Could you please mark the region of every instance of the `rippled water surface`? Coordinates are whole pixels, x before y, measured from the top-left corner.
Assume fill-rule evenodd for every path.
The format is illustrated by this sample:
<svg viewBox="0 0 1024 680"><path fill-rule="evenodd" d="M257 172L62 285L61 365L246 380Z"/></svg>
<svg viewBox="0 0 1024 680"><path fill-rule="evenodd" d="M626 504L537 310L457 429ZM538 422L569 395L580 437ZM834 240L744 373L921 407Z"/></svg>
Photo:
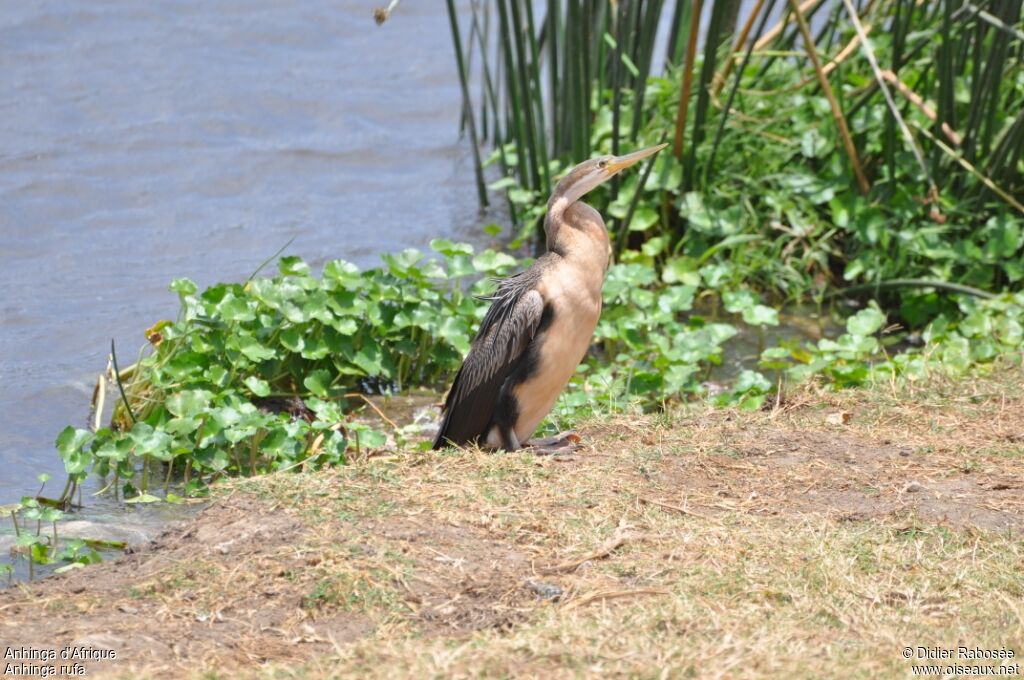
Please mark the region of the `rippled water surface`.
<svg viewBox="0 0 1024 680"><path fill-rule="evenodd" d="M115 337L123 363L128 364L144 341L142 329L177 312L176 298L166 288L172 278L186 276L202 284L245 278L263 260L294 236L290 251L317 265L336 256L373 266L380 251L425 246L431 237L475 238L480 224L467 145L458 138L459 93L443 2L405 2L384 28L375 27L370 16L374 3L366 0L229 2L92 0L52 2L3 2L0 14L0 505L33 491L35 475L46 470L61 480L63 473L52 445L56 435L67 423L83 427L95 377L104 367L110 339Z"/></svg>

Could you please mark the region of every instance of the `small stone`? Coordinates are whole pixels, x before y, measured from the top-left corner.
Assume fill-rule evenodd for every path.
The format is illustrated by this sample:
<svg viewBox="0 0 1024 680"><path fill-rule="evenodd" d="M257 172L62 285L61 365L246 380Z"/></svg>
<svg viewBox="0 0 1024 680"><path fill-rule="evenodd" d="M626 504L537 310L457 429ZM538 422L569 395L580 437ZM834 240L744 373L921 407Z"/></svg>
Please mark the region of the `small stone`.
<svg viewBox="0 0 1024 680"><path fill-rule="evenodd" d="M700 382L700 386L705 389L708 397L715 397L728 391L728 386L722 383L710 381Z"/></svg>
<svg viewBox="0 0 1024 680"><path fill-rule="evenodd" d="M828 414L826 417L826 423L830 425L843 425L849 422L852 417L852 413L845 411L841 411Z"/></svg>
<svg viewBox="0 0 1024 680"><path fill-rule="evenodd" d="M109 633L93 633L78 638L69 645L71 647L87 647L95 649L101 649L112 650L120 654L120 650L124 649L126 639Z"/></svg>
<svg viewBox="0 0 1024 680"><path fill-rule="evenodd" d="M903 489L903 493L914 493L923 491L925 487L919 483L915 481L911 481L906 484Z"/></svg>
<svg viewBox="0 0 1024 680"><path fill-rule="evenodd" d="M564 590L559 586L552 584L547 584L530 579L527 582L528 587L542 600L556 600L562 597Z"/></svg>

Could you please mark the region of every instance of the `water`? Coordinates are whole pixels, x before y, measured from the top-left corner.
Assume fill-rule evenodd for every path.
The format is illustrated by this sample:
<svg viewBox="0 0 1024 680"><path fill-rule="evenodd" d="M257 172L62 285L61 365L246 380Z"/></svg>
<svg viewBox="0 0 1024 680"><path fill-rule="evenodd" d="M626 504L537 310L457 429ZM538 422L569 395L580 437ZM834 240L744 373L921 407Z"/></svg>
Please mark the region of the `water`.
<svg viewBox="0 0 1024 680"><path fill-rule="evenodd" d="M405 2L387 24L379 28L372 23L372 0L249 1L237 2L82 0L69 2L4 2L0 17L0 506L36 490L36 474L50 471L59 492L63 471L52 442L65 425L84 426L95 376L104 368L111 337L116 339L122 364L133 362L149 324L175 315L178 303L166 286L175 277L190 277L201 285L246 278L259 263L294 237L289 251L316 265L340 257L364 266L376 265L378 252L425 245L436 235L479 241L480 223L468 145L458 137L459 88L443 2Z"/></svg>

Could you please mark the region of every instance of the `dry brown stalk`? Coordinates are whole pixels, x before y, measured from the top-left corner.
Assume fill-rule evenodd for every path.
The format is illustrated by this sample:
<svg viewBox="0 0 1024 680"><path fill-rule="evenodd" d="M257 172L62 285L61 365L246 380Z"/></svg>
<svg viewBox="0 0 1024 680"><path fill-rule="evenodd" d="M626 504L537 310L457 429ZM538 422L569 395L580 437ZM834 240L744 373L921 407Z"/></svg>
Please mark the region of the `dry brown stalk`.
<svg viewBox="0 0 1024 680"><path fill-rule="evenodd" d="M774 41L782 32L789 21L789 17L784 17L761 38L754 44L754 51L762 50ZM822 2L822 0L805 0L799 7L799 11L802 13L809 11Z"/></svg>
<svg viewBox="0 0 1024 680"><path fill-rule="evenodd" d="M735 42L730 55L725 61L722 71L714 76L713 83L712 98L717 98L721 91L730 73L734 63L734 58L742 49L748 38L754 22L759 15L763 7L765 0L757 0L756 4L750 13Z"/></svg>
<svg viewBox="0 0 1024 680"><path fill-rule="evenodd" d="M603 591L595 592L571 601L566 605L566 609L573 609L585 606L599 600L605 600L646 595L670 595L671 591L663 589L651 588L628 590L614 591Z"/></svg>
<svg viewBox="0 0 1024 680"><path fill-rule="evenodd" d="M854 52L861 42L861 38L859 34L853 37L842 50L825 65L823 70L826 75L830 74L834 70ZM872 29L872 25L864 25L865 34L869 34Z"/></svg>
<svg viewBox="0 0 1024 680"><path fill-rule="evenodd" d="M858 185L862 193L867 193L871 187L864 173L844 115L825 74L810 30L802 10L795 0L789 0L797 20L807 53L813 64L820 85L828 101L856 177Z"/></svg>
<svg viewBox="0 0 1024 680"><path fill-rule="evenodd" d="M692 10L691 24L684 69L684 78L677 115L673 152L677 159L682 162L684 131L688 108L689 97L692 86L694 64L703 0L695 0Z"/></svg>
<svg viewBox="0 0 1024 680"><path fill-rule="evenodd" d="M908 101L921 111L921 113L935 123L937 119L937 114L925 101L905 84L899 78L895 73L888 69L884 69L880 71L884 80L895 87ZM961 145L963 138L944 121L940 127L947 138L957 146Z"/></svg>
<svg viewBox="0 0 1024 680"><path fill-rule="evenodd" d="M379 407L377 407L365 394L353 392L345 394L345 398L350 398L359 397L376 412L378 416L395 430L399 429L398 425L384 414Z"/></svg>
<svg viewBox="0 0 1024 680"><path fill-rule="evenodd" d="M105 403L107 385L106 384L106 379L104 374L99 374L93 397L93 419L92 428L94 432L98 431L102 425L102 419Z"/></svg>
<svg viewBox="0 0 1024 680"><path fill-rule="evenodd" d="M991 179L985 175L972 164L964 158L953 149L938 139L923 127L917 127L919 131L934 142L939 148L952 158L965 169L976 177L984 184L1020 212L1024 214L1024 205L1007 192L1000 187Z"/></svg>
<svg viewBox="0 0 1024 680"><path fill-rule="evenodd" d="M653 499L644 497L640 497L639 500L642 503L676 511L685 515L691 516L702 519L709 519L706 515L692 511L684 507Z"/></svg>
<svg viewBox="0 0 1024 680"><path fill-rule="evenodd" d="M855 35L839 52L824 65L823 72L828 75L847 59L856 49L860 45L861 39L859 35ZM742 89L745 94L764 95L776 94L780 92L798 91L812 82L818 77L815 75L806 77L795 83L779 89L768 91L762 91L750 89ZM865 25L865 33L870 33L872 25ZM738 113L734 111L731 115L735 116Z"/></svg>
<svg viewBox="0 0 1024 680"><path fill-rule="evenodd" d="M604 558L626 543L629 538L626 534L621 526L610 539L596 550L579 558L561 563L541 570L544 573L549 574L573 571L581 565L589 561Z"/></svg>
<svg viewBox="0 0 1024 680"><path fill-rule="evenodd" d="M883 76L873 49L867 37L864 27L859 18L857 9L851 0L842 0L849 18L857 33L861 37L863 50L865 56L870 65L880 89L893 117L901 131L921 170L929 185L928 202L934 202L938 200L938 189L931 176L920 149L909 130L895 103Z"/></svg>

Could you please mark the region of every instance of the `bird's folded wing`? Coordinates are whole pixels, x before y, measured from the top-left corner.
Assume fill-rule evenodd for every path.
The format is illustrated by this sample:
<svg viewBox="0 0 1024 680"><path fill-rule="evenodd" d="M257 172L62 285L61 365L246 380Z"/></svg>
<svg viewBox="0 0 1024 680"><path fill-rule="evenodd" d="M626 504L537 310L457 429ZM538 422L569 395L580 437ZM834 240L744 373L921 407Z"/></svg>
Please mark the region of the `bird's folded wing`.
<svg viewBox="0 0 1024 680"><path fill-rule="evenodd" d="M544 308L544 301L538 290L532 289L521 292L510 288L499 290L484 320L467 357L459 371L446 401L442 425L435 442L435 447L447 441L460 444L482 435L489 424L504 381L522 359L540 324Z"/></svg>

